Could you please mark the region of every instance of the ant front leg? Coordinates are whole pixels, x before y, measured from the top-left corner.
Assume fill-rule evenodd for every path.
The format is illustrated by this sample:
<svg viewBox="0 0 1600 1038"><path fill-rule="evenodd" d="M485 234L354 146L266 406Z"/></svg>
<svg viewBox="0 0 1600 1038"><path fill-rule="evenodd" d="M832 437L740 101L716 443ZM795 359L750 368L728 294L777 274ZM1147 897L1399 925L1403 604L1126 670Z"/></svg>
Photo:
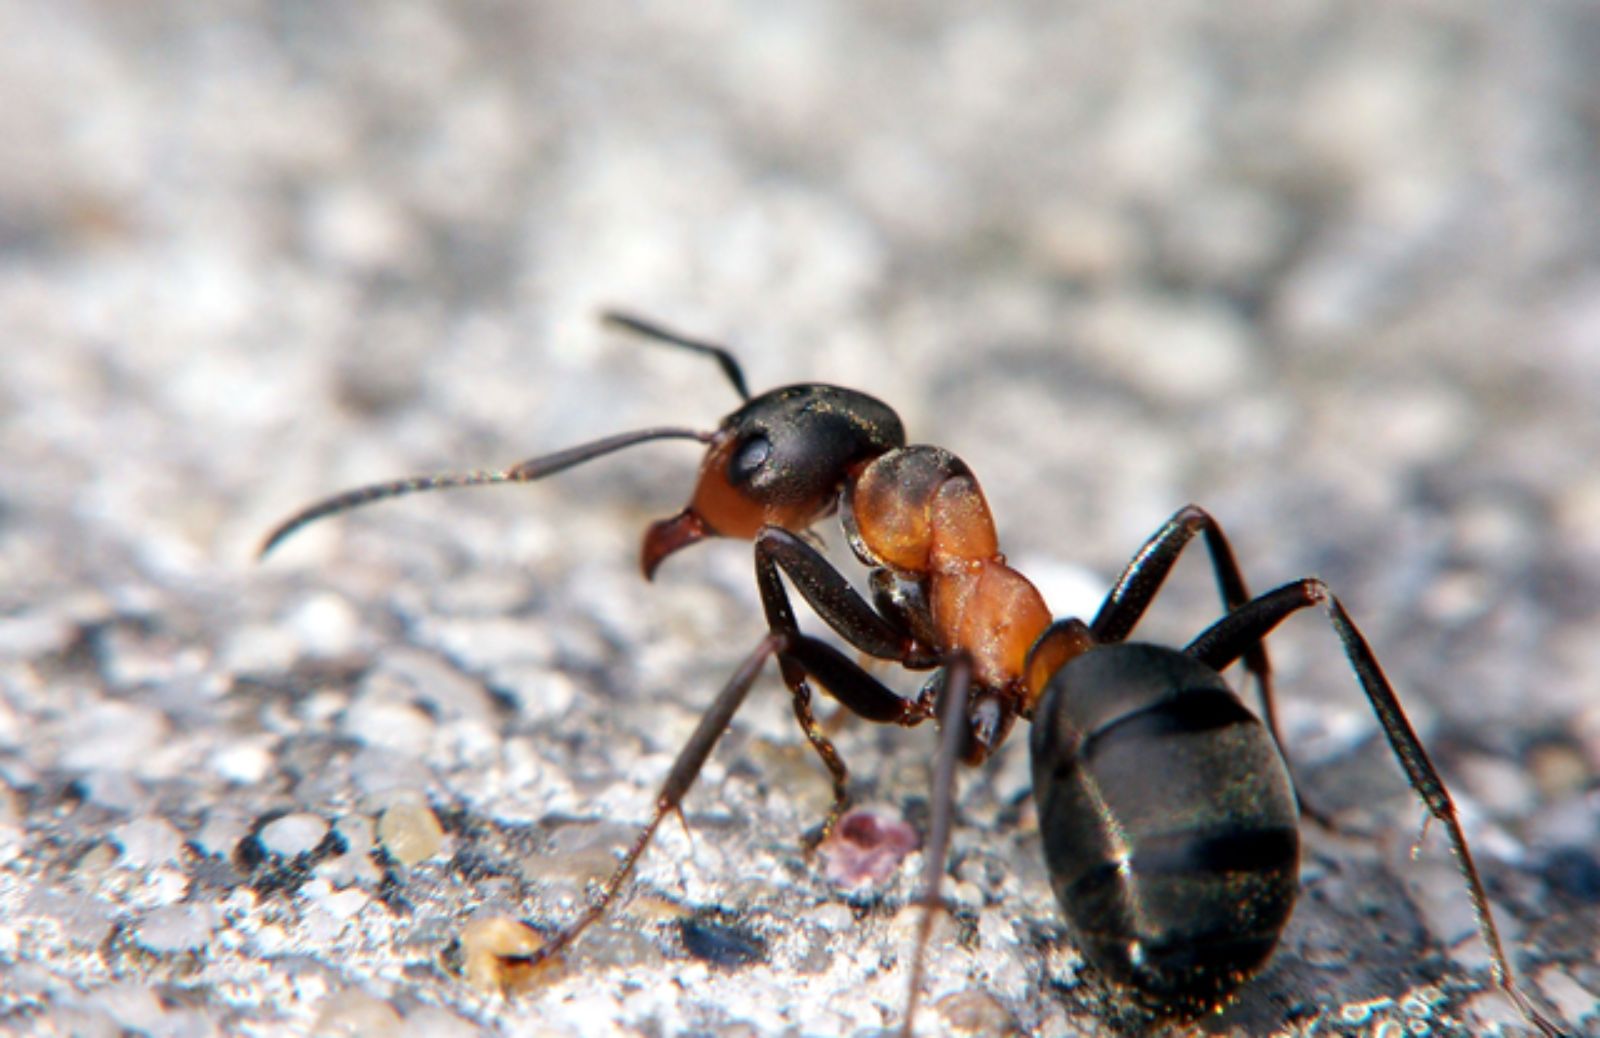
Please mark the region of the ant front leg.
<svg viewBox="0 0 1600 1038"><path fill-rule="evenodd" d="M608 911L665 817L680 810L682 801L700 772L713 747L726 730L768 658L781 649L783 637L769 633L743 661L702 717L695 730L676 758L657 796L653 814L617 867L602 883L596 896L582 914L534 952L519 960L519 964L531 970L561 951Z"/></svg>
<svg viewBox="0 0 1600 1038"><path fill-rule="evenodd" d="M756 577L770 631L783 639L779 654L780 671L791 694L795 717L832 778L835 798L820 829L805 841L812 847L826 839L850 805L848 768L814 716L808 673L850 712L873 722L915 726L933 715L933 704L926 696L912 701L898 695L826 643L801 633L779 573L786 574L820 617L854 647L871 656L911 666L928 666L932 656L914 639L872 608L828 561L796 535L779 527L767 526L755 539Z"/></svg>
<svg viewBox="0 0 1600 1038"><path fill-rule="evenodd" d="M1306 578L1273 590L1236 609L1199 636L1184 650L1215 670L1224 669L1261 640L1289 615L1307 607L1321 606L1340 639L1351 666L1413 791L1444 829L1471 901L1481 938L1490 954L1493 981L1511 999L1528 1022L1547 1038L1561 1038L1562 1032L1539 1012L1517 984L1504 951L1487 896L1446 785L1428 755L1367 642L1336 597L1320 579Z"/></svg>

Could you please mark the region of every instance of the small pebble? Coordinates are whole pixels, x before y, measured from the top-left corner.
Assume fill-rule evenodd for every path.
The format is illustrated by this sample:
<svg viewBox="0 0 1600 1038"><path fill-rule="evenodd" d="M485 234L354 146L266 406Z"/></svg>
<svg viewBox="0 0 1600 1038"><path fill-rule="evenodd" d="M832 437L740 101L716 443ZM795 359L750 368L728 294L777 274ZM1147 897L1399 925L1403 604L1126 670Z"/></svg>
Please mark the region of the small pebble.
<svg viewBox="0 0 1600 1038"><path fill-rule="evenodd" d="M317 187L307 200L303 231L308 246L319 259L369 275L401 270L420 247L417 230L407 209L382 190L369 187L354 178L343 178ZM388 364L380 370L374 363L370 378L381 380L401 378Z"/></svg>
<svg viewBox="0 0 1600 1038"><path fill-rule="evenodd" d="M150 1034L160 1024L165 1013L160 999L152 987L130 981L97 989L89 999L90 1003L99 1006L123 1028L124 1033Z"/></svg>
<svg viewBox="0 0 1600 1038"><path fill-rule="evenodd" d="M436 726L433 720L419 708L408 703L378 701L370 697L362 697L345 712L341 722L341 731L367 746L377 747L419 758L429 750Z"/></svg>
<svg viewBox="0 0 1600 1038"><path fill-rule="evenodd" d="M302 889L302 894L331 918L342 922L347 921L360 912L371 900L365 892L354 887L335 891L328 880L319 880L307 884Z"/></svg>
<svg viewBox="0 0 1600 1038"><path fill-rule="evenodd" d="M301 811L278 818L263 827L258 837L263 847L272 853L285 858L293 858L314 850L326 836L330 827L328 821L321 816Z"/></svg>
<svg viewBox="0 0 1600 1038"><path fill-rule="evenodd" d="M390 1035L397 1031L401 1022L400 1014L389 1003L358 989L351 989L336 992L325 998L319 1006L314 1032L319 1035L344 1036Z"/></svg>
<svg viewBox="0 0 1600 1038"><path fill-rule="evenodd" d="M856 917L849 907L842 903L834 901L821 904L809 914L810 920L824 931L831 933L847 932L857 925Z"/></svg>
<svg viewBox="0 0 1600 1038"><path fill-rule="evenodd" d="M112 830L111 836L120 849L119 862L126 867L149 868L178 862L185 840L177 829L162 818L146 817L119 826Z"/></svg>
<svg viewBox="0 0 1600 1038"><path fill-rule="evenodd" d="M308 654L325 658L337 657L353 650L359 628L359 618L351 604L339 595L327 592L308 597L286 618L286 622Z"/></svg>
<svg viewBox="0 0 1600 1038"><path fill-rule="evenodd" d="M134 772L169 739L170 727L166 716L156 709L118 701L107 701L90 708L72 719L65 737L68 743L60 758L61 766L69 770L96 771L116 770Z"/></svg>
<svg viewBox="0 0 1600 1038"><path fill-rule="evenodd" d="M8 696L0 696L0 745L15 746L22 742L25 725L24 714L20 703L15 706L6 700L13 694L8 692ZM6 680L0 676L0 682ZM6 777L0 773L0 779Z"/></svg>
<svg viewBox="0 0 1600 1038"><path fill-rule="evenodd" d="M355 755L350 762L350 779L363 795L370 809L386 803L395 796L417 788L419 775L424 769L415 757L385 748L370 745Z"/></svg>
<svg viewBox="0 0 1600 1038"><path fill-rule="evenodd" d="M437 854L444 843L443 829L437 818L425 802L407 799L386 808L379 817L377 828L378 837L387 853L403 865L412 866Z"/></svg>
<svg viewBox="0 0 1600 1038"><path fill-rule="evenodd" d="M482 1033L478 1026L443 1008L434 1006L423 1006L411 1012L405 1017L403 1025L397 1032L398 1038L475 1038Z"/></svg>
<svg viewBox="0 0 1600 1038"><path fill-rule="evenodd" d="M76 626L67 615L37 610L10 617L0 617L0 656L21 659L36 658L50 652L60 651L68 645L76 632Z"/></svg>
<svg viewBox="0 0 1600 1038"><path fill-rule="evenodd" d="M242 626L230 632L222 644L219 654L222 666L230 673L263 673L285 670L291 667L300 654L300 643L291 633L279 627L257 624Z"/></svg>
<svg viewBox="0 0 1600 1038"><path fill-rule="evenodd" d="M496 715L494 703L481 681L469 677L437 656L411 649L398 648L389 651L379 660L378 665L363 681L362 696L378 693L393 701L406 701L425 705L442 723L466 718L493 724Z"/></svg>
<svg viewBox="0 0 1600 1038"><path fill-rule="evenodd" d="M1461 774L1463 789L1457 795L1469 794L1479 800L1492 814L1508 817L1525 817L1532 814L1537 802L1537 788L1524 767L1511 761L1482 754L1465 755L1455 766Z"/></svg>
<svg viewBox="0 0 1600 1038"><path fill-rule="evenodd" d="M144 948L158 954L174 954L201 949L206 944L216 926L216 915L212 906L200 904L174 904L158 908L147 914L134 930L134 939Z"/></svg>
<svg viewBox="0 0 1600 1038"><path fill-rule="evenodd" d="M1548 800L1571 796L1584 788L1589 779L1589 772L1582 754L1575 745L1551 742L1537 746L1527 754L1527 768L1541 796Z"/></svg>
<svg viewBox="0 0 1600 1038"><path fill-rule="evenodd" d="M247 786L259 784L271 773L277 762L267 743L259 739L234 741L212 753L207 761L211 770L224 779L238 785Z"/></svg>
<svg viewBox="0 0 1600 1038"><path fill-rule="evenodd" d="M85 800L99 806L119 811L133 811L146 802L147 798L143 786L124 769L98 769L89 772L76 781L75 787Z"/></svg>
<svg viewBox="0 0 1600 1038"><path fill-rule="evenodd" d="M464 928L460 937L465 977L470 984L484 991L510 993L530 982L535 969L518 960L534 954L545 943L539 934L522 922L502 916L476 918Z"/></svg>
<svg viewBox="0 0 1600 1038"><path fill-rule="evenodd" d="M112 906L101 899L41 886L29 893L23 902L21 915L48 918L55 922L68 942L82 948L97 948L109 935L112 925Z"/></svg>
<svg viewBox="0 0 1600 1038"><path fill-rule="evenodd" d="M250 832L250 821L235 809L223 805L208 810L200 829L192 841L196 849L209 857L226 858L232 854L237 846Z"/></svg>
<svg viewBox="0 0 1600 1038"><path fill-rule="evenodd" d="M934 1007L946 1023L947 1033L959 1035L1000 1037L1017 1033L1015 1023L1004 1007L989 993L980 989L971 988L955 992L938 1000Z"/></svg>
<svg viewBox="0 0 1600 1038"><path fill-rule="evenodd" d="M3 866L17 858L22 854L25 845L24 840L25 834L22 826L0 821L0 866Z"/></svg>
<svg viewBox="0 0 1600 1038"><path fill-rule="evenodd" d="M352 814L340 818L334 826L335 834L344 841L346 848L344 852L326 860L317 867L317 873L335 887L341 888L364 883L374 886L381 881L382 873L370 852L375 842L375 825L371 817L364 814Z"/></svg>
<svg viewBox="0 0 1600 1038"><path fill-rule="evenodd" d="M107 873L113 868L120 856L120 851L113 843L98 843L75 858L71 866L73 874L82 881L97 883L104 882Z"/></svg>
<svg viewBox="0 0 1600 1038"><path fill-rule="evenodd" d="M898 945L909 946L909 942L917 939L925 912L921 904L908 901L890 920L890 939ZM934 918L928 937L929 949L956 945L958 935L956 921L949 911L939 910L934 912Z"/></svg>

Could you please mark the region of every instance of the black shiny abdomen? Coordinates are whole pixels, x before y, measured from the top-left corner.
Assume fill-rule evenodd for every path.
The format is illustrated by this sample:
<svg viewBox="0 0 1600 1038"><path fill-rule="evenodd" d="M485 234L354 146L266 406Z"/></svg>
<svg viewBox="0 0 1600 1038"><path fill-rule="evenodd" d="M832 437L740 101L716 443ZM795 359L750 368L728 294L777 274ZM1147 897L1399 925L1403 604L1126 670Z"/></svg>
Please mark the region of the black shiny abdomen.
<svg viewBox="0 0 1600 1038"><path fill-rule="evenodd" d="M1045 853L1055 890L1084 957L1111 978L1173 1007L1207 1007L1219 1001L1266 963L1292 910L1298 883L1298 811L1288 772L1270 734L1214 671L1182 652L1152 644L1122 643L1097 647L1065 664L1051 679L1034 717L1031 741L1034 786Z"/></svg>

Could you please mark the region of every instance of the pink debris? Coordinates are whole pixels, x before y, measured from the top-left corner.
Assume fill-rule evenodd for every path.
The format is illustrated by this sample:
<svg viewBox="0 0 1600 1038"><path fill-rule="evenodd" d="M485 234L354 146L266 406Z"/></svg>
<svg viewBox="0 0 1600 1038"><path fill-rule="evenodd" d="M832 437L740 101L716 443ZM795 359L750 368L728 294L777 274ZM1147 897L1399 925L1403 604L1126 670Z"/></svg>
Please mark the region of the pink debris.
<svg viewBox="0 0 1600 1038"><path fill-rule="evenodd" d="M857 808L841 818L831 835L818 848L823 859L824 873L831 883L844 887L862 887L880 882L892 873L906 856L920 845L919 834L896 814Z"/></svg>

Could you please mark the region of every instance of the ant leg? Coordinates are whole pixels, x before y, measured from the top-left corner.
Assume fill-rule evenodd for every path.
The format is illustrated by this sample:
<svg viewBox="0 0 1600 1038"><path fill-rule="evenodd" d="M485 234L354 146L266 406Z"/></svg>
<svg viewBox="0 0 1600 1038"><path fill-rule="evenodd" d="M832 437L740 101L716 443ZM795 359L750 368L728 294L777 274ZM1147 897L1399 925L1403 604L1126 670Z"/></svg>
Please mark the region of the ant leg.
<svg viewBox="0 0 1600 1038"><path fill-rule="evenodd" d="M1307 607L1321 606L1340 639L1346 655L1414 792L1444 829L1470 897L1481 938L1490 953L1492 979L1536 1029L1549 1038L1560 1038L1562 1032L1539 1012L1516 983L1491 912L1491 908L1447 788L1415 732L1368 643L1328 587L1318 578L1306 578L1271 591L1235 610L1197 637L1185 651L1215 669L1225 668L1274 629L1285 617Z"/></svg>
<svg viewBox="0 0 1600 1038"><path fill-rule="evenodd" d="M971 681L971 662L963 653L946 665L946 694L939 720L942 733L933 777L931 822L928 839L924 849L924 871L920 901L922 911L915 939L906 1008L901 1029L901 1038L911 1038L924 971L926 947L931 935L936 912L941 910L940 890L945 871L954 811L955 772L966 730L964 723Z"/></svg>
<svg viewBox="0 0 1600 1038"><path fill-rule="evenodd" d="M583 913L535 951L517 961L528 968L536 967L558 953L607 912L665 817L677 811L717 741L726 730L768 658L781 650L784 638L776 634L768 634L742 662L701 718L695 730L676 758L657 796L653 815L617 867L601 885L598 893Z"/></svg>
<svg viewBox="0 0 1600 1038"><path fill-rule="evenodd" d="M768 526L759 531L755 541L758 573L765 603L769 582L775 595L783 595L776 571L781 569L824 623L862 653L915 669L937 666L939 657L902 627L875 610L833 565L806 541L782 527ZM785 595L781 608L792 623Z"/></svg>
<svg viewBox="0 0 1600 1038"><path fill-rule="evenodd" d="M1251 599L1230 544L1217 520L1202 508L1190 503L1179 510L1134 554L1090 625L1096 642L1124 642L1159 591L1180 554L1196 535L1203 532L1224 606L1230 613ZM1270 666L1264 646L1257 644L1243 654L1246 666L1261 690L1266 720L1276 738L1277 731L1272 704Z"/></svg>
<svg viewBox="0 0 1600 1038"><path fill-rule="evenodd" d="M1201 507L1190 503L1176 512L1132 557L1089 627L1097 643L1125 641L1159 591L1181 553L1197 534L1203 534L1223 604L1230 613L1250 601L1251 597L1230 544L1218 521ZM1263 642L1246 647L1241 654L1246 671L1252 675L1262 704L1263 720L1286 762L1290 759L1278 722L1269 655ZM1307 801L1297 786L1296 795L1300 811L1328 831L1334 828L1331 817Z"/></svg>
<svg viewBox="0 0 1600 1038"><path fill-rule="evenodd" d="M770 631L785 637L785 646L779 653L780 672L790 693L796 719L832 778L834 799L820 828L805 838L808 846L813 848L828 836L849 807L848 768L816 718L811 705L813 694L806 677L808 672L850 711L871 720L912 725L926 718L929 710L916 701L898 696L826 644L801 634L779 572L787 572L802 594L824 620L854 646L869 655L900 661L911 655L915 642L874 611L821 555L790 532L769 525L758 534L755 544L756 577Z"/></svg>
<svg viewBox="0 0 1600 1038"><path fill-rule="evenodd" d="M912 727L934 715L934 701L930 692L911 700L894 692L832 646L816 638L797 633L785 637L786 644L779 650L780 669L793 694L794 711L807 735L833 777L834 800L821 826L802 838L808 849L813 849L830 834L849 807L848 769L817 721L810 708L811 692L806 676L814 677L829 694L855 715L869 721Z"/></svg>

